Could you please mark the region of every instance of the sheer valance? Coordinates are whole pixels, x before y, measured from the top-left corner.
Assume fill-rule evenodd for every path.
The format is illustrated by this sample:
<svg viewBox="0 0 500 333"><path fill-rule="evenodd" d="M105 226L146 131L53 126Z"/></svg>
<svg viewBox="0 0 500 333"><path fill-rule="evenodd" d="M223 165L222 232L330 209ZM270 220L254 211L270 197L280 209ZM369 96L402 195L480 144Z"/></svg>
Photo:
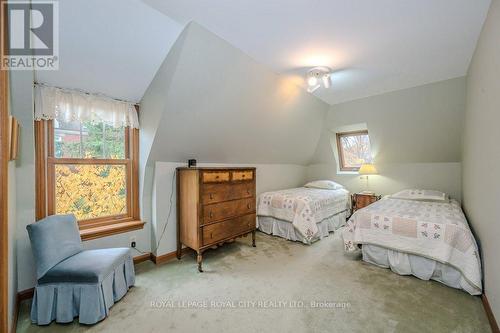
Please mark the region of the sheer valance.
<svg viewBox="0 0 500 333"><path fill-rule="evenodd" d="M136 109L133 104L108 98L101 96L87 94L75 91L65 90L58 88L39 85L35 85L35 120L49 120L54 119L63 120L67 122L74 121L106 122L114 127L129 126L133 128L139 128L139 123Z"/></svg>

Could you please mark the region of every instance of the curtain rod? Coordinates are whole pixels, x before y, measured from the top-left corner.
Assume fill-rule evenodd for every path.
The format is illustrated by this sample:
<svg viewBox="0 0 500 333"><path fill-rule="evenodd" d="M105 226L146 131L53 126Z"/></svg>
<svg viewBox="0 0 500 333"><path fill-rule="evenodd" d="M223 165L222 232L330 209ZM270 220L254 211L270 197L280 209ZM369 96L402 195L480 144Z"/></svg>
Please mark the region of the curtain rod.
<svg viewBox="0 0 500 333"><path fill-rule="evenodd" d="M65 91L72 92L76 92L87 95L101 97L117 101L134 105L139 106L139 103L129 101L116 98L103 94L99 93L91 93L80 89L72 88L65 88L56 86L52 86L44 83L34 81L34 85L36 85L59 89Z"/></svg>

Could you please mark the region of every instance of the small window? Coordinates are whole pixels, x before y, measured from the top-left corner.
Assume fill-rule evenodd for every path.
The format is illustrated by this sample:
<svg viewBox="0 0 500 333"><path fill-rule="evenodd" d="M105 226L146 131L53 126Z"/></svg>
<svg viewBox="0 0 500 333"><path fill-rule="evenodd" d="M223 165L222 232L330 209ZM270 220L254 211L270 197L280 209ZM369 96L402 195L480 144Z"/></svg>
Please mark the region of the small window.
<svg viewBox="0 0 500 333"><path fill-rule="evenodd" d="M337 133L337 145L339 160L340 171L358 171L360 167L363 163L370 163L372 159L371 155L370 142L367 130L363 131L349 132L341 133Z"/></svg>

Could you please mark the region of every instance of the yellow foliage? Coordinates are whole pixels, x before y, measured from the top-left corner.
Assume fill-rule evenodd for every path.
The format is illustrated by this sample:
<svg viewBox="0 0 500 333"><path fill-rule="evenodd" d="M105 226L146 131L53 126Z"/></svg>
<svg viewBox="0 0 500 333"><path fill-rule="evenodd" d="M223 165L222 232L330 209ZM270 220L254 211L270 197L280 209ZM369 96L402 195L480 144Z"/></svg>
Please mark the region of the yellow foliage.
<svg viewBox="0 0 500 333"><path fill-rule="evenodd" d="M55 195L56 201L56 213L61 214L74 213L79 220L122 214L127 212L126 197L126 168L122 165L56 165L56 191Z"/></svg>

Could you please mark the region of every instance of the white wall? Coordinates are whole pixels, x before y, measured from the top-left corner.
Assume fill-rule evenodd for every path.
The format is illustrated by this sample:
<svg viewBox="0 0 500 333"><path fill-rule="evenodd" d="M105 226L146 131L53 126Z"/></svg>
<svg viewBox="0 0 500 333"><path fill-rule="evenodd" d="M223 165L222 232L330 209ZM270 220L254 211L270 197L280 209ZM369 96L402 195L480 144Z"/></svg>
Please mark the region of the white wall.
<svg viewBox="0 0 500 333"><path fill-rule="evenodd" d="M365 189L366 180L359 180L359 175L350 173L337 173L335 133L343 130L347 127L361 124L368 128L374 160L380 175L370 177L370 189L382 194L388 194L405 188L417 186L445 191L455 198L460 200L461 194L460 164L461 158L461 137L465 104L465 77L448 80L362 99L332 106L327 116L320 140L308 172L308 179L330 178L345 184L352 192Z"/></svg>
<svg viewBox="0 0 500 333"><path fill-rule="evenodd" d="M308 164L316 148L325 114L328 109L328 105L251 58L225 41L195 23L190 23L183 32L147 90L141 102L142 123L153 124L150 128L142 128L143 135L149 140L154 138L151 146L144 146L143 154L148 154L148 163L159 161L183 162L190 158L196 158L200 161L218 163L285 163L303 165Z"/></svg>
<svg viewBox="0 0 500 333"><path fill-rule="evenodd" d="M185 166L185 163L155 162L153 198L153 214L152 225L153 231L152 250L155 250L161 234L165 230L163 237L155 254L160 255L174 251L176 248L176 213L175 168L181 166ZM256 186L257 194L268 191L301 186L305 183L307 168L304 166L281 164L223 164L203 163L198 166L224 166L222 167L237 166L256 167ZM166 229L164 229L170 207L171 211ZM172 189L174 193L171 197ZM170 197L172 200L170 204Z"/></svg>
<svg viewBox="0 0 500 333"><path fill-rule="evenodd" d="M8 241L8 304L8 328L12 327L12 321L14 317L14 313L17 296L17 261L16 238L17 211L16 178L16 168L15 161L10 161L8 164ZM12 82L12 77L9 72L9 97L8 101L9 105L9 111L12 115L12 99L11 92Z"/></svg>
<svg viewBox="0 0 500 333"><path fill-rule="evenodd" d="M11 112L18 119L21 128L20 133L19 152L19 156L15 163L16 175L16 237L18 290L23 290L34 286L34 263L26 228L28 224L34 222L35 210L35 182L34 159L33 99L32 97L33 75L32 71L13 71L10 73L11 85Z"/></svg>
<svg viewBox="0 0 500 333"><path fill-rule="evenodd" d="M158 255L174 251L176 247L175 216L175 194L172 198L173 206L167 228L160 245L156 252L156 243L162 232L167 219L174 169L190 158L196 158L200 165L244 165L257 167L257 192L301 186L306 179L307 165L315 151L328 105L303 90L290 81L271 71L225 41L195 23L191 23L185 28L167 56L141 101L141 137L140 144L141 154L142 204L145 218L150 218L152 238L151 249ZM148 216L149 206L152 214Z"/></svg>
<svg viewBox="0 0 500 333"><path fill-rule="evenodd" d="M335 166L326 164L317 164L308 166L308 180L323 179L332 179L344 185L352 192L358 192L369 189L383 195L394 193L406 188L435 188L447 193L452 197L460 201L461 197L461 162L455 162L451 163L419 163L385 164L376 166L379 174L369 176L367 189L367 179L356 174L337 174Z"/></svg>
<svg viewBox="0 0 500 333"><path fill-rule="evenodd" d="M499 40L500 32L500 0L493 0L468 72L467 87L467 96L463 152L463 207L473 229L479 238L484 266L484 289L496 318L500 321L500 260L498 259L500 235L500 223L498 209L498 204L500 196L500 151L499 147L500 137L500 44Z"/></svg>

